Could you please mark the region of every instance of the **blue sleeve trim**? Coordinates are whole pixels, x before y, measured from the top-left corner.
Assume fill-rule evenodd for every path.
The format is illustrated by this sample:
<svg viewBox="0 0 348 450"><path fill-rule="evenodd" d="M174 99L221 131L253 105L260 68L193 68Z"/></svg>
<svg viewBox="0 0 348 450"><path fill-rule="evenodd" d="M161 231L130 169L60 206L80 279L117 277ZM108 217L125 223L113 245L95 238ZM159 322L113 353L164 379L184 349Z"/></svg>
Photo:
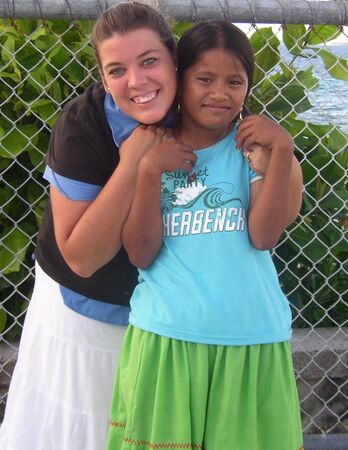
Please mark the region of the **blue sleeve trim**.
<svg viewBox="0 0 348 450"><path fill-rule="evenodd" d="M128 324L130 309L129 307L106 303L85 297L61 285L60 286L60 291L65 305L77 313L89 318L103 322L118 325L122 325L127 326Z"/></svg>
<svg viewBox="0 0 348 450"><path fill-rule="evenodd" d="M250 184L251 184L257 181L264 179L264 177L260 175L255 174L251 177L250 178Z"/></svg>
<svg viewBox="0 0 348 450"><path fill-rule="evenodd" d="M57 174L47 165L44 174L42 176L62 194L66 197L71 200L80 201L87 201L94 200L100 192L102 190L102 186L87 183L68 178Z"/></svg>

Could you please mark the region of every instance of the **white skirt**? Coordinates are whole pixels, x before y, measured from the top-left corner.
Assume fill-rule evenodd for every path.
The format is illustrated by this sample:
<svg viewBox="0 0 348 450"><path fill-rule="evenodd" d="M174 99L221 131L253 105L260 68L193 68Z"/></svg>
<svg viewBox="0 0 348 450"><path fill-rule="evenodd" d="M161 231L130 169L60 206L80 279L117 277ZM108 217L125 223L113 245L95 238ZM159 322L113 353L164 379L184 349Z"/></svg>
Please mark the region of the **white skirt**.
<svg viewBox="0 0 348 450"><path fill-rule="evenodd" d="M126 327L107 324L79 315L64 305L60 292L59 285L50 278L36 264L36 280L33 294L26 317L20 345L18 358L10 386L4 420L0 430L0 450L105 450L108 427L109 407L111 402L115 368L122 340Z"/></svg>

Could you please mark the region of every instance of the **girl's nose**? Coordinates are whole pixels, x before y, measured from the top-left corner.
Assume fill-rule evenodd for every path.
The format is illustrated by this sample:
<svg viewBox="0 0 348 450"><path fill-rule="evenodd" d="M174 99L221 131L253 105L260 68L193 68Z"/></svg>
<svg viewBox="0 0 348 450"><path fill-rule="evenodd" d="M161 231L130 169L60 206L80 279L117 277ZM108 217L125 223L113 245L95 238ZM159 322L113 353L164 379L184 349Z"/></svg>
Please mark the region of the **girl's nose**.
<svg viewBox="0 0 348 450"><path fill-rule="evenodd" d="M218 100L222 99L226 99L227 95L226 87L224 83L220 82L222 83L216 83L213 87L211 95L213 98Z"/></svg>

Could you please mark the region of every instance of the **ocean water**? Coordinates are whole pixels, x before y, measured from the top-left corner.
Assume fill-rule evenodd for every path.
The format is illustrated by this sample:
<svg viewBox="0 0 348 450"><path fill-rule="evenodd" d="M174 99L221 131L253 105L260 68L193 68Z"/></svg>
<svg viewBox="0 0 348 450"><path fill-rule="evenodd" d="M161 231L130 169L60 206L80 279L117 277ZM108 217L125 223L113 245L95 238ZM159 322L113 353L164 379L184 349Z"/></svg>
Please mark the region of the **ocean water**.
<svg viewBox="0 0 348 450"><path fill-rule="evenodd" d="M348 81L335 79L327 72L321 57L307 59L303 58L298 58L295 64L298 68L305 69L313 65L313 73L319 80L319 85L314 91L309 91L308 96L313 108L300 115L301 118L316 124L325 124L329 123L337 125L344 131L348 133ZM325 46L318 46L318 48L322 48L329 51L342 58L348 59L348 37L346 42L342 43L342 41L336 43L334 42L330 43Z"/></svg>

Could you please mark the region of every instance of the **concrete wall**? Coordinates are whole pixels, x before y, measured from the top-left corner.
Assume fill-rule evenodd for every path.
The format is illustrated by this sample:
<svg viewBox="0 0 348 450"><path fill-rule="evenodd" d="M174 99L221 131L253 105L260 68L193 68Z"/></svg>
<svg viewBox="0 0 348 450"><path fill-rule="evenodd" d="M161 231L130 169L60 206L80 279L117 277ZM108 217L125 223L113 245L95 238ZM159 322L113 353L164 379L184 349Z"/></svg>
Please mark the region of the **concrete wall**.
<svg viewBox="0 0 348 450"><path fill-rule="evenodd" d="M301 403L304 430L308 434L317 434L322 432L341 433L348 433L348 327L340 328L317 328L313 330L294 330L294 336L292 342L294 366L297 374L297 382Z"/></svg>
<svg viewBox="0 0 348 450"><path fill-rule="evenodd" d="M348 433L348 328L318 328L314 330L295 330L292 344L294 365L297 375L297 381L303 414L303 426L306 434L335 433ZM15 362L18 344L13 344L10 348L8 344L0 343L0 397L6 394ZM0 423L3 418L4 404L0 404Z"/></svg>

